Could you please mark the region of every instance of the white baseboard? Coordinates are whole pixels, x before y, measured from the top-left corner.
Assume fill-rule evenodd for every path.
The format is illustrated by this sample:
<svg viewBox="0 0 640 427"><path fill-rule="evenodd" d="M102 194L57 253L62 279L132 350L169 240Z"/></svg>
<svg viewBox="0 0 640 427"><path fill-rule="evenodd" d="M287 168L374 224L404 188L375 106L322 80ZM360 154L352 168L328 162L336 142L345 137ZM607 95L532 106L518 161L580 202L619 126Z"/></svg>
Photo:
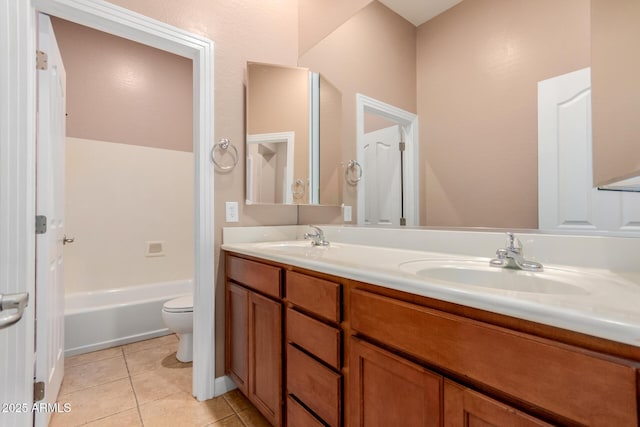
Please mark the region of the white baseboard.
<svg viewBox="0 0 640 427"><path fill-rule="evenodd" d="M229 376L223 376L215 379L214 386L214 397L219 396L229 391L233 390L237 388L236 384L233 382Z"/></svg>

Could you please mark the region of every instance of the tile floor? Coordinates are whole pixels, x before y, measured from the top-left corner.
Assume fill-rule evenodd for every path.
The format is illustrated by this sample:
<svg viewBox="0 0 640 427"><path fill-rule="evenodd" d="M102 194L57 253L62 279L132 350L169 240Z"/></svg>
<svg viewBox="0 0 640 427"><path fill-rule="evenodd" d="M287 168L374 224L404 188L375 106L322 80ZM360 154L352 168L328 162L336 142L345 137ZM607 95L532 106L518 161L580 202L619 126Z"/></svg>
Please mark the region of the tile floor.
<svg viewBox="0 0 640 427"><path fill-rule="evenodd" d="M51 420L50 427L90 426L95 427L160 427L164 426L179 427L205 426L218 427L266 427L271 426L262 416L237 390L204 402L199 402L191 396L192 372L192 363L180 363L175 357L178 342L175 334L90 353L70 357L65 360L65 375L58 400L61 404L68 403L72 406L69 413L55 413Z"/></svg>

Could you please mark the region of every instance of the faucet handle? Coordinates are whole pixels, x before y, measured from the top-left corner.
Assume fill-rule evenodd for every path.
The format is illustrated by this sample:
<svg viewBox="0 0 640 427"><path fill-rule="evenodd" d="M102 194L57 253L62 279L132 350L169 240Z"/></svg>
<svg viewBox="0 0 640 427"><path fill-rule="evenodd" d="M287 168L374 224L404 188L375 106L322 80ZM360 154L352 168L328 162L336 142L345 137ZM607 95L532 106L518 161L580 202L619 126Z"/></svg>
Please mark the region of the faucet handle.
<svg viewBox="0 0 640 427"><path fill-rule="evenodd" d="M522 252L522 245L519 239L515 237L515 236L512 232L508 232L506 233L508 238L507 243L507 249L519 254Z"/></svg>

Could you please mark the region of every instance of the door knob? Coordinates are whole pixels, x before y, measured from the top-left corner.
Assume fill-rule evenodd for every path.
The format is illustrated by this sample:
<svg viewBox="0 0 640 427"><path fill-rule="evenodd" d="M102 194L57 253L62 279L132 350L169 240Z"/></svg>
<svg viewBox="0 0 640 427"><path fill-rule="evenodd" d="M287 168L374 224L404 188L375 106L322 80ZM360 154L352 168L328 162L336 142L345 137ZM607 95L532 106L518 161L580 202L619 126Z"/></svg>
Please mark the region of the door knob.
<svg viewBox="0 0 640 427"><path fill-rule="evenodd" d="M24 309L28 304L29 294L27 293L19 293L15 294L0 294L0 312L11 310L11 311L15 310L16 311L7 315L0 316L0 329L3 329L12 325L19 321L23 315Z"/></svg>
<svg viewBox="0 0 640 427"><path fill-rule="evenodd" d="M74 242L75 240L75 238L74 237L68 238L64 234L63 241L63 245L69 244Z"/></svg>

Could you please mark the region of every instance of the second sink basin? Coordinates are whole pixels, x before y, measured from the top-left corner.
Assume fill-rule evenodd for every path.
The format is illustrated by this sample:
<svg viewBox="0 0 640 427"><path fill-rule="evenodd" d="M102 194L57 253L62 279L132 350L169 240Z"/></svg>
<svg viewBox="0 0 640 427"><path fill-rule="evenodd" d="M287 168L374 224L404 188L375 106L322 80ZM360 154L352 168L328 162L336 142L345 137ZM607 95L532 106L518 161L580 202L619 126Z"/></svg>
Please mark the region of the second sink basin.
<svg viewBox="0 0 640 427"><path fill-rule="evenodd" d="M330 250L339 248L341 245L335 245L331 243L326 246L316 246L312 245L310 240L298 240L294 241L289 241L267 242L257 244L257 246L263 249L274 251L289 255L311 257L319 257L324 255Z"/></svg>
<svg viewBox="0 0 640 427"><path fill-rule="evenodd" d="M542 272L530 272L512 269L490 267L487 262L471 260L450 260L431 259L403 262L398 266L403 271L415 274L422 279L450 284L488 288L506 291L545 294L574 295L586 295L590 294L587 288L582 286L588 278L579 273L567 270L547 268Z"/></svg>

